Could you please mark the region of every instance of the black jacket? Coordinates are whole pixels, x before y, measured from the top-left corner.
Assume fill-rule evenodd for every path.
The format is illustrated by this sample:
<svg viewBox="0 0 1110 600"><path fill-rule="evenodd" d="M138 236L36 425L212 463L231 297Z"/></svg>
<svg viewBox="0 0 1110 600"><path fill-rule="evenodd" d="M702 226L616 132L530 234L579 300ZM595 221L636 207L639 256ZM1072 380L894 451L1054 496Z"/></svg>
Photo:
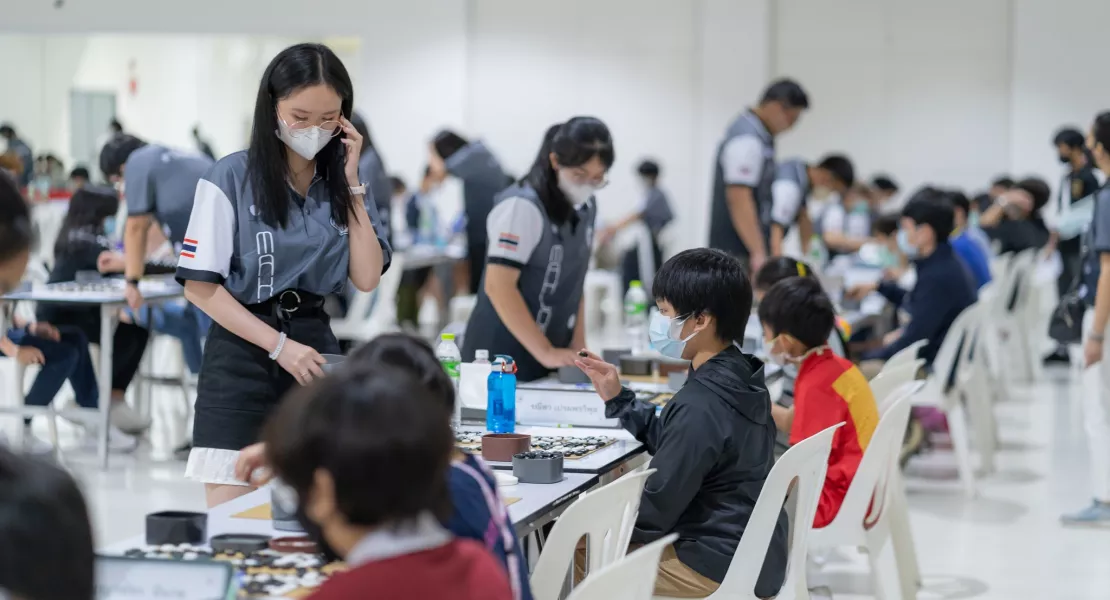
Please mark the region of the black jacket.
<svg viewBox="0 0 1110 600"><path fill-rule="evenodd" d="M675 545L679 560L716 583L723 580L774 460L773 453L776 429L770 413L770 398L764 382L763 363L731 346L692 372L683 388L670 400L658 418L655 405L639 400L627 389L606 404L606 417L620 419L622 426L642 442L653 456L651 467L657 470L646 483L632 542L649 543L674 531L680 536ZM784 580L787 556L787 517L781 512L755 592L760 597L776 596Z"/></svg>

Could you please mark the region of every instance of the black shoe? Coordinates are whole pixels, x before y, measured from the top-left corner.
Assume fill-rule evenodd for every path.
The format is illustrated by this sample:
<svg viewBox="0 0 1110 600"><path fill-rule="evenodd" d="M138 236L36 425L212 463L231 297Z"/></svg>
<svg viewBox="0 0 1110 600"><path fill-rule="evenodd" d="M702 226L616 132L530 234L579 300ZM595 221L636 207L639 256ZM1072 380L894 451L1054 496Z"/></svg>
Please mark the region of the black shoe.
<svg viewBox="0 0 1110 600"><path fill-rule="evenodd" d="M191 441L187 441L179 447L173 450L174 459L181 461L187 461L193 447Z"/></svg>
<svg viewBox="0 0 1110 600"><path fill-rule="evenodd" d="M1054 364L1070 364L1071 361L1070 356L1066 350L1057 350L1044 358L1043 362L1046 366Z"/></svg>

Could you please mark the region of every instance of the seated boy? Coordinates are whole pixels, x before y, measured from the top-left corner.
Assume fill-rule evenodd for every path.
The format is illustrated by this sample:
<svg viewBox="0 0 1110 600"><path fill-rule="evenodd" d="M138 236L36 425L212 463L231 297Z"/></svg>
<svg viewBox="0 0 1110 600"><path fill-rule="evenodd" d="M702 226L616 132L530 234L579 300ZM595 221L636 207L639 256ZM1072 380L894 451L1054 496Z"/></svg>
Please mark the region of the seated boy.
<svg viewBox="0 0 1110 600"><path fill-rule="evenodd" d="M672 597L704 597L716 591L725 576L773 462L775 430L761 362L738 349L732 340L742 339L752 306L752 288L739 260L719 250L702 248L684 251L667 261L655 276L653 290L659 312L653 313L649 333L652 347L668 357L690 360L693 368L683 388L675 394L658 417L655 405L637 399L631 391L622 387L616 368L588 353L575 363L589 376L606 405L606 417L620 419L621 425L646 446L656 472L646 482L632 543L647 544L675 531L680 539L663 553L654 593ZM754 593L762 598L777 595L785 577L787 518L781 511Z"/></svg>
<svg viewBox="0 0 1110 600"><path fill-rule="evenodd" d="M296 492L298 517L308 534L316 539L325 555L344 558L349 570L332 576L312 597L320 600L374 598L436 598L512 600L513 594L504 570L479 542L454 538L439 522L451 512L447 480L450 458L455 443L448 411L436 407L427 386L409 371L386 363L339 370L328 377L296 391L285 399L264 431L265 450L275 474Z"/></svg>
<svg viewBox="0 0 1110 600"><path fill-rule="evenodd" d="M64 470L51 462L33 456L16 454L4 447L0 447L0 598L35 600L54 599L93 600L94 596L94 555L92 531L84 498L74 479Z"/></svg>
<svg viewBox="0 0 1110 600"><path fill-rule="evenodd" d="M832 303L816 281L804 278L792 278L781 281L769 290L758 310L771 359L798 366L793 408L772 405L772 415L778 429L789 434L792 445L841 422L846 423L835 434L829 460L829 464L813 527L823 527L831 523L838 512L879 419L877 405L867 380L851 362L833 353L826 342L835 320Z"/></svg>

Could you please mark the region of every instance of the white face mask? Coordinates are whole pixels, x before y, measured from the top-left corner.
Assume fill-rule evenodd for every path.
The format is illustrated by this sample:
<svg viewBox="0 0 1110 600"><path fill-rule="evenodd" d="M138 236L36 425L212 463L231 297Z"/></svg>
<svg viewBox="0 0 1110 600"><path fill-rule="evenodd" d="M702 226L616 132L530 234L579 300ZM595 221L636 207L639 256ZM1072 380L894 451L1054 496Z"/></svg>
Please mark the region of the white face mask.
<svg viewBox="0 0 1110 600"><path fill-rule="evenodd" d="M332 133L326 131L319 127L314 126L299 130L294 135L288 124L279 117L278 122L279 128L276 134L289 148L307 160L312 160L332 139Z"/></svg>
<svg viewBox="0 0 1110 600"><path fill-rule="evenodd" d="M589 183L582 184L571 181L565 171L558 171L558 185L560 189L566 196L569 201L574 205L575 209L581 208L594 194L597 188Z"/></svg>

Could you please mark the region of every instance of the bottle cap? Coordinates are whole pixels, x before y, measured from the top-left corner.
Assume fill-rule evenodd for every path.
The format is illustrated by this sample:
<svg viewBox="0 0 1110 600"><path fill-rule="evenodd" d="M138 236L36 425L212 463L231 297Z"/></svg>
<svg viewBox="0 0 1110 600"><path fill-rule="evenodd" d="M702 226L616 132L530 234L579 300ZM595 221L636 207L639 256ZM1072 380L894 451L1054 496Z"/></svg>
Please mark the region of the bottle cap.
<svg viewBox="0 0 1110 600"><path fill-rule="evenodd" d="M441 340L447 341L451 341L455 340L455 334L449 333L445 333L441 335Z"/></svg>
<svg viewBox="0 0 1110 600"><path fill-rule="evenodd" d="M641 288L643 283L639 280L633 280L628 285L632 288Z"/></svg>
<svg viewBox="0 0 1110 600"><path fill-rule="evenodd" d="M475 351L475 359L484 359L488 360L489 354L488 350L479 349Z"/></svg>

